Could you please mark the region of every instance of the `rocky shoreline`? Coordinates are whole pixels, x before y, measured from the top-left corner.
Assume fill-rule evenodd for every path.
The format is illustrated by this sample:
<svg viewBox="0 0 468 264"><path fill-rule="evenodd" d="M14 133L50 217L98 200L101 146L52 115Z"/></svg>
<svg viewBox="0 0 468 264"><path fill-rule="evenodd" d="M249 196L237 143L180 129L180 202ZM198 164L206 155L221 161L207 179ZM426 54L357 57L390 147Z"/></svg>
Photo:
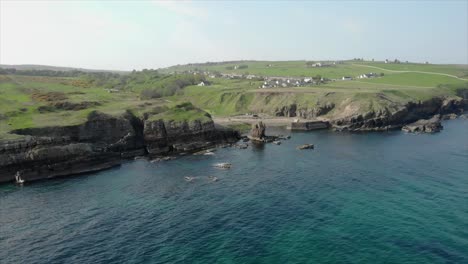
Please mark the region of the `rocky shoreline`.
<svg viewBox="0 0 468 264"><path fill-rule="evenodd" d="M295 104L288 107L283 107L274 114L279 117L300 118L305 119L300 122L292 124L302 130L306 130L325 129L329 128L335 131L349 131L353 132L378 131L384 131L400 129L409 124L422 120L430 120L435 116L439 115L441 119L453 119L468 109L468 101L465 94L463 97L448 97L450 98L438 97L432 98L426 101L413 102L409 102L404 105L399 105L395 104L381 110L364 112L356 111L353 113L342 113L337 110L330 116L325 115L332 111L335 106L331 104L314 108L299 109ZM309 128L308 123L321 123L329 125L316 126Z"/></svg>
<svg viewBox="0 0 468 264"><path fill-rule="evenodd" d="M164 120L140 119L129 112L117 117L94 111L89 116L85 123L73 126L34 128L20 129L12 132L26 137L15 140L0 141L0 183L15 181L15 175L19 172L25 181L29 181L90 172L101 170L120 165L123 161L139 156L160 157L183 153L190 153L209 148L218 144L233 143L240 139L240 132L230 129L222 129L215 127L213 120L204 121L198 120L177 122ZM467 107L467 100L460 98L433 98L427 101L415 103L411 102L404 106L391 111L387 109L382 111L365 113L329 121L329 128L335 131L348 131L352 132L367 131L383 131L398 129L413 133L431 133L441 131L440 119L452 119L463 113ZM278 139L265 137L265 124L260 123L252 127L250 140L264 142L272 142Z"/></svg>
<svg viewBox="0 0 468 264"><path fill-rule="evenodd" d="M423 102L410 102L403 106L392 110L385 109L377 112L369 112L345 118L333 120L330 121L333 130L340 131L384 131L396 129L400 129L406 125L422 120L430 120L435 116L440 115L443 119L453 118L453 115L462 115L468 106L467 100L460 98L433 98Z"/></svg>
<svg viewBox="0 0 468 264"><path fill-rule="evenodd" d="M240 136L238 132L233 130L216 128L212 120L206 121L196 120L188 122L187 121L141 120L129 112L117 117L112 116L95 111L91 113L85 123L74 126L35 128L22 129L14 131L15 134L24 135L23 139L0 141L0 183L14 181L18 172L26 182L48 178L91 172L109 168L119 165L124 161L139 156L146 156L154 157L175 154L185 152L193 152L219 144L236 142Z"/></svg>

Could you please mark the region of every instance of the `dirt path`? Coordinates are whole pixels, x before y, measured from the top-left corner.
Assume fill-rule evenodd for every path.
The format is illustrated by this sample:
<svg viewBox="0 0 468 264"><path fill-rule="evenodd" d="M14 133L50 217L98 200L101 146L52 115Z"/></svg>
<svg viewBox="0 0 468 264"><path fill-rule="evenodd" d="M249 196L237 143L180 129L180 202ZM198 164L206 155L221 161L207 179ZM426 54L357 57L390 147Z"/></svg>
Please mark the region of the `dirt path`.
<svg viewBox="0 0 468 264"><path fill-rule="evenodd" d="M298 119L297 117L261 117L257 118L251 117L236 116L234 117L213 117L213 121L217 124L221 125L240 124L245 123L249 124L253 124L257 123L261 121L267 125L268 126L286 126ZM299 118L299 119L301 122L312 121L318 121L319 119L315 120L311 120Z"/></svg>
<svg viewBox="0 0 468 264"><path fill-rule="evenodd" d="M372 68L373 68L386 71L398 73L418 73L429 74L446 76L454 78L461 80L468 81L468 79L461 78L457 76L449 74L433 72L415 71L407 71L395 70L391 70L379 67L374 66L355 64L353 64L351 65L358 66Z"/></svg>

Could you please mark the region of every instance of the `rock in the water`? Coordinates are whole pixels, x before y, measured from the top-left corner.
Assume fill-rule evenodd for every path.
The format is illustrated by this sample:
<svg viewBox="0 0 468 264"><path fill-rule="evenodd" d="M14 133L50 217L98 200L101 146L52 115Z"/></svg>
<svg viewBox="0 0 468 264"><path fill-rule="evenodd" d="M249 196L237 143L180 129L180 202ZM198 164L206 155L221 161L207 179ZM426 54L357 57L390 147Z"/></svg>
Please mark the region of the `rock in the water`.
<svg viewBox="0 0 468 264"><path fill-rule="evenodd" d="M252 125L252 128L250 132L250 137L248 137L252 140L256 140L263 141L265 138L265 133L266 127L264 123L260 121L259 123L255 124Z"/></svg>
<svg viewBox="0 0 468 264"><path fill-rule="evenodd" d="M433 133L438 132L443 128L441 124L440 117L440 115L436 115L430 119L422 119L410 124L406 125L402 128L403 131L411 133Z"/></svg>
<svg viewBox="0 0 468 264"><path fill-rule="evenodd" d="M314 145L312 144L303 144L305 145L298 146L297 149L300 150L310 149L314 149Z"/></svg>
<svg viewBox="0 0 468 264"><path fill-rule="evenodd" d="M442 119L445 120L452 120L457 118L457 114L453 113L449 114L447 114L442 116Z"/></svg>
<svg viewBox="0 0 468 264"><path fill-rule="evenodd" d="M235 146L240 149L247 149L249 145L245 143L243 144L236 144Z"/></svg>

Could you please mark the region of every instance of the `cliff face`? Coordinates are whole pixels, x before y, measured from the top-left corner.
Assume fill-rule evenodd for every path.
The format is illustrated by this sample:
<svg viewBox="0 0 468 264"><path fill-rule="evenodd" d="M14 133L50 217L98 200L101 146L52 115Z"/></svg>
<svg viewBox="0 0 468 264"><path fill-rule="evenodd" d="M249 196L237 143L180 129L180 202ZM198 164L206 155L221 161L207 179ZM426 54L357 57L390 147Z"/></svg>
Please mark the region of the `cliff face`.
<svg viewBox="0 0 468 264"><path fill-rule="evenodd" d="M118 117L111 116L97 112L93 112L88 116L88 120L84 123L76 126L19 129L13 132L27 137L18 140L0 141L0 183L14 180L16 172L20 172L22 178L28 181L59 176L89 172L103 169L118 165L126 158L130 158L140 155L158 155L196 150L216 143L237 140L238 136L237 132L217 130L211 120L206 122L196 121L189 122L143 121L128 113Z"/></svg>
<svg viewBox="0 0 468 264"><path fill-rule="evenodd" d="M405 105L394 110L385 109L375 112L368 112L354 115L343 118L332 120L332 127L336 130L361 131L379 131L400 128L405 125L421 119L428 119L438 114L442 115L453 114L451 113L460 114L466 110L467 102L461 98L432 98L430 100L416 103L410 102Z"/></svg>
<svg viewBox="0 0 468 264"><path fill-rule="evenodd" d="M158 155L165 154L169 152L188 152L207 147L213 144L213 142L228 142L238 138L239 134L235 131L229 130L217 130L212 120L204 122L196 120L190 122L184 121L177 122L160 120L150 121L146 120L144 126L144 139L146 143L146 150L151 155Z"/></svg>
<svg viewBox="0 0 468 264"><path fill-rule="evenodd" d="M333 103L327 103L323 105L317 105L316 107L308 108L298 108L296 104L292 104L288 106L283 106L282 108L276 109L275 114L276 116L295 117L299 117L307 119L311 119L324 115L328 113L336 107Z"/></svg>

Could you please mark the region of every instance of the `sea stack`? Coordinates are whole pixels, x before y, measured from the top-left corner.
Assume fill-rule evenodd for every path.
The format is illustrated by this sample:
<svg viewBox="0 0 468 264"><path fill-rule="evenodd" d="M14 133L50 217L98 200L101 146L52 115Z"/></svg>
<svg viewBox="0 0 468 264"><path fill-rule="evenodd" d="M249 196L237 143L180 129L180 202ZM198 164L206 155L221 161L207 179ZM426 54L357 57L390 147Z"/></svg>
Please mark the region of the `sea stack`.
<svg viewBox="0 0 468 264"><path fill-rule="evenodd" d="M265 141L266 135L265 137L265 133L266 127L264 123L260 121L256 124L253 124L250 132L249 139L253 140L254 141Z"/></svg>

